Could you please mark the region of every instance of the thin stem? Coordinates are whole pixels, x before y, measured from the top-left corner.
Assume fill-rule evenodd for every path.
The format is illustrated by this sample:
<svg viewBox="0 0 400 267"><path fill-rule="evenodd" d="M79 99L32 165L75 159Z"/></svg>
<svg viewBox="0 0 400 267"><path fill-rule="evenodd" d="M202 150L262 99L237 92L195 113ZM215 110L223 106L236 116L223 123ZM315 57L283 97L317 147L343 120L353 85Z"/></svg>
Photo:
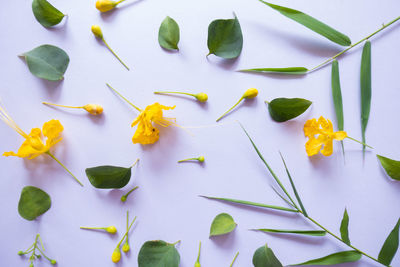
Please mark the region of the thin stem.
<svg viewBox="0 0 400 267"><path fill-rule="evenodd" d="M132 168L139 162L139 158L129 167Z"/></svg>
<svg viewBox="0 0 400 267"><path fill-rule="evenodd" d="M196 262L198 262L198 264L200 259L201 245L201 240L199 243L199 247L198 254Z"/></svg>
<svg viewBox="0 0 400 267"><path fill-rule="evenodd" d="M37 247L37 243L39 236L39 234L37 234L34 242L33 251L30 257L30 262L32 263L35 257L34 255L36 254L36 248L39 248Z"/></svg>
<svg viewBox="0 0 400 267"><path fill-rule="evenodd" d="M52 158L61 166L77 181L82 187L84 185L71 173L73 172L70 172L68 168L63 164L52 154L49 151L45 153L47 154Z"/></svg>
<svg viewBox="0 0 400 267"><path fill-rule="evenodd" d="M400 19L400 16L386 24L382 24L384 25L379 29L366 37L355 43L350 46L334 56L326 60L320 64L313 68L308 71L308 73L309 73L323 66L337 58L341 55L366 40L370 38L381 31L388 27Z"/></svg>
<svg viewBox="0 0 400 267"><path fill-rule="evenodd" d="M138 188L139 188L139 186L135 186L135 187L131 189L131 190L126 193L128 194L125 194L126 197L131 193Z"/></svg>
<svg viewBox="0 0 400 267"><path fill-rule="evenodd" d="M235 261L239 254L239 252L237 252L231 264L230 263L230 267L232 267Z"/></svg>
<svg viewBox="0 0 400 267"><path fill-rule="evenodd" d="M195 97L197 96L194 94L183 92L178 92L162 91L157 91L159 92L154 92L154 94L180 94L187 95Z"/></svg>
<svg viewBox="0 0 400 267"><path fill-rule="evenodd" d="M179 160L178 163L185 162L185 161L198 160L198 158L189 158L187 159Z"/></svg>
<svg viewBox="0 0 400 267"><path fill-rule="evenodd" d="M271 103L267 101L267 100L263 101L267 104Z"/></svg>
<svg viewBox="0 0 400 267"><path fill-rule="evenodd" d="M175 246L176 245L182 241L180 240L177 241L171 244Z"/></svg>
<svg viewBox="0 0 400 267"><path fill-rule="evenodd" d="M358 143L363 145L372 149L374 149L374 148L366 144L365 143L355 139L349 136L347 136L347 138Z"/></svg>
<svg viewBox="0 0 400 267"><path fill-rule="evenodd" d="M234 105L227 111L221 116L215 121L217 122L221 119L233 109L245 98L243 97L241 97L238 102Z"/></svg>
<svg viewBox="0 0 400 267"><path fill-rule="evenodd" d="M135 216L133 220L129 226L126 233L124 235L118 244L117 243L116 249L120 247L120 245L128 234L131 228L137 217Z"/></svg>
<svg viewBox="0 0 400 267"><path fill-rule="evenodd" d="M117 5L127 0L121 0L116 2Z"/></svg>
<svg viewBox="0 0 400 267"><path fill-rule="evenodd" d="M140 112L142 111L142 110L132 103L126 98L122 95L115 89L112 87L107 83L105 84L117 94L124 100L133 107Z"/></svg>
<svg viewBox="0 0 400 267"><path fill-rule="evenodd" d="M42 104L53 106L61 107L70 108L75 108L79 109L84 107L82 106L72 106L62 105L45 102L42 102Z"/></svg>
<svg viewBox="0 0 400 267"><path fill-rule="evenodd" d="M51 262L53 260L51 259L45 255L45 253L38 247L37 247L39 251L40 251L42 256L44 256L47 260Z"/></svg>
<svg viewBox="0 0 400 267"><path fill-rule="evenodd" d="M105 40L103 37L102 40L107 47L120 62L129 72L129 68L119 57L111 48Z"/></svg>
<svg viewBox="0 0 400 267"><path fill-rule="evenodd" d="M91 230L104 230L107 228L103 227L80 227L80 229Z"/></svg>
<svg viewBox="0 0 400 267"><path fill-rule="evenodd" d="M125 231L129 231L129 212L127 209L126 224L126 228L127 230ZM127 243L130 241L128 240L129 234L128 236L127 234L125 243Z"/></svg>

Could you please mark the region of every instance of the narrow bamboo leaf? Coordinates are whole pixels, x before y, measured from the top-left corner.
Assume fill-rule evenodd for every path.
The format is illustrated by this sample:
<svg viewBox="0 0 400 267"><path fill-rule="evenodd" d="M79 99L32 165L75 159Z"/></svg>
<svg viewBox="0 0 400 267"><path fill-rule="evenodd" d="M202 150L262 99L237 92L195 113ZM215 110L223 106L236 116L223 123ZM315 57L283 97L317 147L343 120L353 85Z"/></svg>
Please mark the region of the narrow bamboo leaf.
<svg viewBox="0 0 400 267"><path fill-rule="evenodd" d="M284 211L293 212L298 212L298 211L293 209L277 206L264 204L253 202L241 200L227 198L223 198L204 196L200 196L209 199L222 201L227 202L249 206L266 208Z"/></svg>
<svg viewBox="0 0 400 267"><path fill-rule="evenodd" d="M341 223L340 228L341 237L344 242L348 245L352 245L351 244L349 237L348 227L349 223L349 217L347 211L347 209L345 209Z"/></svg>
<svg viewBox="0 0 400 267"><path fill-rule="evenodd" d="M42 26L46 27L50 27L58 24L61 22L65 15L52 5L46 0L33 0L32 3L32 10L36 19Z"/></svg>
<svg viewBox="0 0 400 267"><path fill-rule="evenodd" d="M382 166L385 170L387 174L388 175L393 179L400 181L400 161L393 160L383 156L379 155L377 155L378 158Z"/></svg>
<svg viewBox="0 0 400 267"><path fill-rule="evenodd" d="M214 20L209 26L208 31L208 38L207 45L208 43L209 54L213 54L226 59L230 59L237 58L240 54L242 50L243 42L243 38L241 28L239 22L235 14L235 19L218 20Z"/></svg>
<svg viewBox="0 0 400 267"><path fill-rule="evenodd" d="M372 92L371 87L371 45L370 41L366 41L363 50L362 54L361 67L360 81L361 93L361 117L362 139L362 143L366 143L365 133L369 118L370 113L371 101L371 96ZM363 151L365 151L365 146L363 146Z"/></svg>
<svg viewBox="0 0 400 267"><path fill-rule="evenodd" d="M276 229L267 229L263 228L261 229L256 229L254 230L270 233L274 233L293 234L306 235L313 236L325 236L326 234L326 232L322 230L294 230Z"/></svg>
<svg viewBox="0 0 400 267"><path fill-rule="evenodd" d="M211 225L210 230L210 232L209 237L223 235L227 234L231 232L235 229L237 225L231 215L230 215L226 213L221 213L215 217Z"/></svg>
<svg viewBox="0 0 400 267"><path fill-rule="evenodd" d="M239 71L244 72L264 73L279 74L299 75L302 75L307 74L308 70L307 68L303 67L288 67L286 68L256 68L239 70Z"/></svg>
<svg viewBox="0 0 400 267"><path fill-rule="evenodd" d="M312 102L308 100L300 98L276 98L268 103L268 109L271 117L274 121L279 122L284 122L292 119L297 117L302 114L308 109Z"/></svg>
<svg viewBox="0 0 400 267"><path fill-rule="evenodd" d="M100 166L91 168L87 168L85 171L88 178L90 182L94 187L102 189L121 188L125 186L129 181L131 177L131 167L128 168L112 166L104 165L106 166Z"/></svg>
<svg viewBox="0 0 400 267"><path fill-rule="evenodd" d="M378 261L385 265L389 266L398 249L399 245L399 235L400 219L399 219L393 230L391 232L385 241L382 247L378 257Z"/></svg>
<svg viewBox="0 0 400 267"><path fill-rule="evenodd" d="M342 33L336 30L322 22L300 11L281 6L273 4L260 0L259 1L269 6L279 12L283 15L299 23L313 31L338 44L343 46L347 46L351 45L351 41L349 37Z"/></svg>
<svg viewBox="0 0 400 267"><path fill-rule="evenodd" d="M343 106L341 88L340 80L339 67L338 61L335 59L332 63L331 83L333 100L336 116L338 130L343 131L344 129L344 119ZM345 154L343 141L341 141L342 151L344 155L344 152Z"/></svg>
<svg viewBox="0 0 400 267"><path fill-rule="evenodd" d="M175 20L168 16L163 20L163 21L159 29L158 39L160 46L166 49L171 50L179 50L178 45L178 43L180 39L180 32L179 27Z"/></svg>
<svg viewBox="0 0 400 267"><path fill-rule="evenodd" d="M178 267L180 263L180 256L176 248L175 249L175 244L170 244L164 241L160 240L153 241L148 241L143 244L139 252L138 257L138 267L159 267L163 266L174 267Z"/></svg>
<svg viewBox="0 0 400 267"><path fill-rule="evenodd" d="M362 256L359 252L352 250L348 251L344 251L332 254L329 255L324 257L315 259L301 263L297 264L293 264L292 266L303 265L332 265L345 263L358 261L361 257Z"/></svg>
<svg viewBox="0 0 400 267"><path fill-rule="evenodd" d="M254 254L252 260L254 267L280 267L284 266L281 263L276 257L272 250L269 248L267 244L265 244L265 245L257 249Z"/></svg>
<svg viewBox="0 0 400 267"><path fill-rule="evenodd" d="M39 188L32 186L27 186L22 189L18 205L18 211L21 216L22 217L27 220L33 220L47 211L51 206L51 200L49 195L44 191Z"/></svg>

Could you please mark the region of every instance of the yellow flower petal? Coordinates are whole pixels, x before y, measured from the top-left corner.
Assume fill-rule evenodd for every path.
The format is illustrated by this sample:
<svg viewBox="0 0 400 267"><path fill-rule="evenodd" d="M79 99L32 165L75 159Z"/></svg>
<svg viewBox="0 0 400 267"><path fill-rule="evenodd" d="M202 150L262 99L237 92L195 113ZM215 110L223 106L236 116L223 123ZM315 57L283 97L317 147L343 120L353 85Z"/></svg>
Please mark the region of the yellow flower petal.
<svg viewBox="0 0 400 267"><path fill-rule="evenodd" d="M319 133L319 129L318 131L319 126L317 121L314 117L314 119L308 120L306 122L303 129L306 137L312 138L317 134Z"/></svg>
<svg viewBox="0 0 400 267"><path fill-rule="evenodd" d="M342 140L346 138L347 137L347 133L344 131L338 131L333 134L333 139L341 141Z"/></svg>
<svg viewBox="0 0 400 267"><path fill-rule="evenodd" d="M324 140L323 136L319 136L318 138L311 138L306 142L305 146L307 154L310 157L317 154L321 149L324 142Z"/></svg>
<svg viewBox="0 0 400 267"><path fill-rule="evenodd" d="M325 156L330 156L333 152L333 140L331 138L327 138L324 143L324 147L323 148L320 152Z"/></svg>

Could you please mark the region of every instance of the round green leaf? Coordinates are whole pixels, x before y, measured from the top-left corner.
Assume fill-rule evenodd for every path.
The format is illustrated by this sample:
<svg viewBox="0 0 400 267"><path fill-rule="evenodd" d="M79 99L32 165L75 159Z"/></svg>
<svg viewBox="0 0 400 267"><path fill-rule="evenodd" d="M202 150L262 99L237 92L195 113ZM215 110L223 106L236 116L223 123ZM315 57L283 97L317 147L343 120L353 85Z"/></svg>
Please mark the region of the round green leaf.
<svg viewBox="0 0 400 267"><path fill-rule="evenodd" d="M231 215L230 215L226 213L221 213L215 217L211 225L210 232L210 237L214 236L223 235L231 232L235 229L237 225L234 221Z"/></svg>
<svg viewBox="0 0 400 267"><path fill-rule="evenodd" d="M29 69L32 74L40 78L52 81L55 81L63 79L63 76L68 66L69 62L69 57L65 51L55 46L49 45L43 45L23 54L27 63Z"/></svg>
<svg viewBox="0 0 400 267"><path fill-rule="evenodd" d="M223 19L215 20L209 25L208 32L208 44L209 54L213 54L220 57L227 59L237 58L240 54L242 50L243 42L243 38L241 28L238 20L236 15L234 19L221 20Z"/></svg>
<svg viewBox="0 0 400 267"><path fill-rule="evenodd" d="M399 180L400 182L400 161L393 160L389 158L379 155L377 155L378 158L382 166L385 170L386 172L389 176L390 177L395 180Z"/></svg>
<svg viewBox="0 0 400 267"><path fill-rule="evenodd" d="M178 43L180 39L180 32L179 27L175 20L168 16L163 20L163 21L159 29L158 39L160 46L166 49L171 50L179 50L178 45Z"/></svg>
<svg viewBox="0 0 400 267"><path fill-rule="evenodd" d="M178 267L180 262L180 256L174 244L169 244L164 241L158 240L156 241L148 241L144 243L139 252L138 257L138 266L141 267Z"/></svg>
<svg viewBox="0 0 400 267"><path fill-rule="evenodd" d="M268 105L269 112L273 120L277 122L284 122L294 118L300 115L305 112L312 103L311 101L305 99L297 98L278 98L271 101Z"/></svg>
<svg viewBox="0 0 400 267"><path fill-rule="evenodd" d="M46 27L50 27L58 24L61 22L65 15L52 5L46 0L33 0L32 5L32 10L36 19L42 26Z"/></svg>
<svg viewBox="0 0 400 267"><path fill-rule="evenodd" d="M49 195L44 191L36 187L32 186L25 186L22 190L18 205L18 212L24 219L29 220L33 220L39 216L44 213L50 208L51 204L51 200Z"/></svg>
<svg viewBox="0 0 400 267"><path fill-rule="evenodd" d="M109 166L100 166L91 168L87 168L85 171L88 178L90 182L94 187L102 189L121 188L125 186L130 180L131 176L131 168L118 167L114 166Z"/></svg>
<svg viewBox="0 0 400 267"><path fill-rule="evenodd" d="M281 267L283 266L279 260L276 257L271 249L265 243L265 245L257 249L254 254L252 260L254 267Z"/></svg>

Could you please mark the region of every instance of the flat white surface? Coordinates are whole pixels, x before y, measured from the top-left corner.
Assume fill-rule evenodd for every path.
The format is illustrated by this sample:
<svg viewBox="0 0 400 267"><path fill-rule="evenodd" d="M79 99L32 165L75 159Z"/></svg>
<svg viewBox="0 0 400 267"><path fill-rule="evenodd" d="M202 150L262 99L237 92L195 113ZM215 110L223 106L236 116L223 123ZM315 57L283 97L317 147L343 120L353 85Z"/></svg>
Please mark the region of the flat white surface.
<svg viewBox="0 0 400 267"><path fill-rule="evenodd" d="M350 214L350 239L355 246L375 256L400 215L400 183L389 179L378 163L375 153L400 160L398 133L400 129L398 120L400 92L398 63L400 59L400 31L398 23L372 39L372 85L373 91L371 115L367 130L367 140L376 150L367 153L363 164L361 145L345 140L346 164L337 142L332 156L307 158L302 128L305 120L323 115L335 121L330 84L330 65L304 77L265 76L240 73L233 70L255 67L314 66L343 49L256 1L230 0L178 1L146 0L125 4L112 13L100 14L94 7L94 1L50 1L69 17L53 29L44 29L33 17L30 1L4 1L0 10L1 56L0 95L11 116L26 132L51 119L59 119L65 127L63 140L53 151L86 185L82 188L55 162L44 156L32 161L16 158L0 157L0 211L1 215L0 265L5 267L28 266L28 261L17 255L17 251L27 248L33 241L36 233L41 233L48 255L55 258L60 266L114 266L110 254L124 231L126 210L139 217L130 238L132 251L116 266L137 266L137 253L146 240L162 239L168 242L182 241L178 247L183 267L194 266L199 240L203 243L201 259L202 266L229 266L236 251L241 252L234 266L251 266L252 252L267 242L283 264L291 264L349 249L330 237L305 237L269 235L248 230L254 228L314 229L302 217L281 212L235 206L203 199L197 195L228 197L279 205L285 205L271 189L272 179L235 120L242 122L285 185L290 187L277 151L283 152L308 212L324 225L337 234L345 206ZM354 43L399 15L400 4L398 0L374 1L367 0L336 1L300 0L274 2L301 10L318 18L348 35ZM172 127L162 130L159 142L150 146L133 145L131 141L134 130L129 126L138 113L104 86L107 81L138 106L144 107L157 101L165 105L176 105L176 109L165 113L183 126L215 125L215 119L233 104L248 87L256 87L260 92L257 99L242 104L216 127L190 129L193 136L181 129ZM362 46L340 58L340 67L345 117L345 129L351 136L361 139L359 73ZM207 59L207 27L212 20L231 17L234 10L242 26L244 41L242 55L235 61L227 61L211 56ZM48 82L31 75L24 61L16 56L41 44L52 44L63 48L70 56L71 61L63 82ZM121 190L97 190L91 186L84 173L85 168L100 165L129 166L137 158L141 159L128 186ZM27 185L37 186L51 194L52 208L34 222L23 220L16 211L21 188ZM263 102L277 97L301 97L314 101L311 109L295 120L281 124L272 121ZM180 52L168 53L159 47L157 39L159 24L168 15L175 19L181 28ZM230 235L210 240L208 236L211 221L220 212L229 212L239 225ZM103 117L92 117L83 111L54 109L41 105L42 101L74 105L97 103L104 105ZM0 128L0 151L16 151L24 140L2 122ZM186 98L153 95L156 90L204 91L210 96L205 106ZM92 23L100 25L109 44L131 68L129 72L94 38L90 30ZM98 226L116 225L119 231L118 236L80 230L78 226ZM206 161L203 166L194 163L176 164L176 160L204 154ZM123 205L119 200L120 196L135 185L140 187ZM360 262L342 266L379 266L365 257ZM393 260L392 266L400 266L400 255ZM50 266L46 261L40 260L34 266Z"/></svg>

